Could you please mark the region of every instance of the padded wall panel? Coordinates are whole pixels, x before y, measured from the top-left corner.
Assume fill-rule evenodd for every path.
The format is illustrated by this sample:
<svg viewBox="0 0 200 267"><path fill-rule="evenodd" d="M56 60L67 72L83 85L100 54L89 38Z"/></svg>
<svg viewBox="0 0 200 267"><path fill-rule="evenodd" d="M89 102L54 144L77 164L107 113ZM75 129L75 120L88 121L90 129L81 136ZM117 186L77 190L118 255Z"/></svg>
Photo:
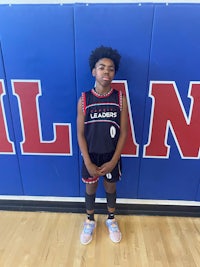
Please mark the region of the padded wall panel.
<svg viewBox="0 0 200 267"><path fill-rule="evenodd" d="M1 126L0 152L0 168L1 172L0 179L0 194L5 195L9 194L10 195L14 195L23 194L23 188L21 180L20 171L17 157L15 147L15 138L13 128L13 123L11 114L10 109L9 97L8 95L6 79L4 70L3 57L1 49L1 40L0 42L0 87L1 91L0 110L0 114L5 116L0 118L1 121L4 121L4 127ZM3 139L2 136L7 134L7 138ZM6 143L12 145L6 148ZM0 15L1 17L1 12Z"/></svg>
<svg viewBox="0 0 200 267"><path fill-rule="evenodd" d="M176 135L183 136L182 132L187 131L188 137L184 142L188 150L193 144L190 139L195 141L198 150L198 134L193 138L192 133L198 132L199 115L194 121L192 129L189 121L192 109L189 89L192 81L198 85L199 81L199 64L200 60L199 49L200 38L198 34L200 26L200 5L191 4L140 4L76 4L72 5L0 5L0 76L1 84L5 85L5 94L1 100L1 104L5 109L6 124L8 128L8 137L14 143L15 154L0 154L0 165L2 172L0 179L0 194L59 196L84 196L84 186L80 179L81 159L77 144L76 133L76 107L81 91L88 90L95 84L89 69L88 60L91 50L100 45L111 46L118 49L122 56L121 65L115 82L126 83L130 104L129 115L133 121L133 129L139 148L138 155L123 155L123 173L122 180L118 185L118 197L125 198L200 200L200 171L199 158L183 158L177 145ZM159 81L161 85L158 90L162 89L163 84L172 84L179 97L179 103L175 106L167 97L164 101L166 112L172 109L181 111L178 116L174 111L175 124L186 115L180 133L167 124L166 144L170 147L169 155L164 158L149 156L145 156L145 148L149 141L153 111L156 103L151 95L151 88ZM155 151L159 146L158 142L161 131L158 127L155 137L156 142ZM98 192L98 197L105 197L101 183ZM162 111L159 115L158 126L163 119ZM61 155L55 152L49 153L53 146ZM195 106L198 113L198 97L196 97ZM1 123L1 141L3 128Z"/></svg>
<svg viewBox="0 0 200 267"><path fill-rule="evenodd" d="M172 4L170 5L156 5L153 28L151 46L149 81L160 81L168 83L174 81L183 106L181 111L185 110L186 117L189 118L189 112L192 102L188 96L190 81L199 81L199 68L200 56L199 49L200 37L197 33L200 26L199 13L200 15L200 5L180 5ZM170 152L168 157L160 159L158 158L143 158L141 162L141 171L138 198L169 199L196 200L196 195L198 188L200 176L200 166L198 157L189 159L181 157L177 144L171 130L170 129L165 140L170 147ZM145 126L143 136L143 145L147 144L147 140L150 129L150 117L153 100L147 96L145 118ZM171 108L175 110L175 105L171 106L170 99L166 97L166 113ZM192 127L185 142L188 143L194 138L192 134ZM157 128L157 139L161 133L161 129ZM186 121L182 128L182 135L186 126ZM160 114L160 123L163 119L162 114ZM178 115L174 111L174 119ZM198 127L197 120L194 124ZM175 121L181 120L181 116ZM179 134L177 129L175 135Z"/></svg>
<svg viewBox="0 0 200 267"><path fill-rule="evenodd" d="M143 120L145 100L147 89L147 81L150 47L151 33L153 14L153 5L137 5L117 4L113 5L108 4L104 5L100 4L87 5L78 3L75 7L75 41L76 61L77 73L76 71L78 95L79 97L81 92L91 89L94 84L94 81L91 75L88 63L88 58L92 50L101 45L110 46L119 50L122 57L120 69L115 78L117 80L127 80L130 99L130 103L137 144L141 144L141 138L143 130ZM139 165L140 161L139 157L125 157L123 159L123 171L122 180L118 185L118 196L126 198L137 198L137 193L139 170ZM100 186L98 196L105 196ZM81 182L81 195L83 195L84 187Z"/></svg>
<svg viewBox="0 0 200 267"><path fill-rule="evenodd" d="M76 89L75 85L74 44L73 11L73 6L69 5L13 5L11 6L1 6L0 11L0 30L2 41L2 49L5 65L5 69L8 85L8 93L10 98L11 110L14 126L18 156L25 196L26 195L69 196L79 196L78 151L76 139ZM64 125L58 127L69 128L69 136L63 134L62 139L64 152L67 141L71 148L66 155L57 155L54 150L51 155L44 153L58 135L58 131L53 132L53 123ZM22 147L25 140L30 143L32 147ZM40 132L40 142L38 145L38 136ZM36 82L32 88L31 81ZM44 146L40 143L46 143ZM31 83L26 84L27 81Z"/></svg>
<svg viewBox="0 0 200 267"><path fill-rule="evenodd" d="M195 200L198 201L200 201L200 184L199 184L196 196Z"/></svg>

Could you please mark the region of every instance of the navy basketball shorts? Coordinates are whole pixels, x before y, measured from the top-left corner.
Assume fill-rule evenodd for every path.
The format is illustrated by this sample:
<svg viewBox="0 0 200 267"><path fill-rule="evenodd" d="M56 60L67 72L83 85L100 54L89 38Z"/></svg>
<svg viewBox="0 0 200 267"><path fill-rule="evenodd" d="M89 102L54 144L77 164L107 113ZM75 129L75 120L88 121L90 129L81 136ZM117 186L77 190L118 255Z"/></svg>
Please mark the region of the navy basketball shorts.
<svg viewBox="0 0 200 267"><path fill-rule="evenodd" d="M92 162L93 163L98 166L100 167L100 166L109 161L112 159L113 153L99 154L94 153L90 153L90 158ZM111 183L119 181L121 176L121 159L120 159L117 164L114 168L111 173L108 173L104 176L103 176L105 180ZM90 183L88 184L95 183L99 180L99 177L91 177L83 161L82 166L82 181L85 183Z"/></svg>

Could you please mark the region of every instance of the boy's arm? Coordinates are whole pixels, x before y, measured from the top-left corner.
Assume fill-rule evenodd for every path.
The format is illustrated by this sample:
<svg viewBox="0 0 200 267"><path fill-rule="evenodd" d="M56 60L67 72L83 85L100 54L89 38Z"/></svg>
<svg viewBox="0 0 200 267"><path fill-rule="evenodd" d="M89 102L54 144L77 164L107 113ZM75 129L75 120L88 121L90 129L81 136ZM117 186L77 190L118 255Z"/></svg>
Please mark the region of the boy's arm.
<svg viewBox="0 0 200 267"><path fill-rule="evenodd" d="M127 135L128 123L128 111L126 98L127 97L123 96L122 111L121 110L120 126L120 134L118 142L116 148L115 152L111 160L112 161L110 161L106 163L101 166L101 175L105 175L107 173L111 172L114 167L115 167L117 163L120 158L126 139Z"/></svg>
<svg viewBox="0 0 200 267"><path fill-rule="evenodd" d="M87 145L84 133L84 118L85 116L82 109L81 97L78 102L77 111L77 135L79 147L81 151L82 155L84 159L85 165L87 161L89 163L90 163L90 159L87 147Z"/></svg>
<svg viewBox="0 0 200 267"><path fill-rule="evenodd" d="M122 151L123 148L126 140L128 129L128 111L126 98L127 97L123 96L123 101L121 114L120 127L120 134L116 149L112 159L113 162L114 160L115 165L116 165L121 155Z"/></svg>
<svg viewBox="0 0 200 267"><path fill-rule="evenodd" d="M98 167L94 164L91 161L88 151L87 143L85 138L84 131L84 122L85 116L82 109L82 106L81 97L78 102L77 111L77 135L79 147L81 151L83 158L85 164L87 169L91 176L91 177L95 177L99 176L99 174Z"/></svg>

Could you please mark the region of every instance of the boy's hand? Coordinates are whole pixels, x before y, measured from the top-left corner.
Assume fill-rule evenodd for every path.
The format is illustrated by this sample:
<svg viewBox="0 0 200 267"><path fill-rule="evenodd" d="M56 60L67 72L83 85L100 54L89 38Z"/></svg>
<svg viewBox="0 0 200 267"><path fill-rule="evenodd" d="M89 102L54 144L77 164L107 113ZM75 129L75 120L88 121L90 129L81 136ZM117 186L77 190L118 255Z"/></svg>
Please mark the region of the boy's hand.
<svg viewBox="0 0 200 267"><path fill-rule="evenodd" d="M116 164L114 162L110 161L103 164L103 165L99 167L99 172L100 170L101 176L107 175L105 174L110 173L111 173L114 168Z"/></svg>
<svg viewBox="0 0 200 267"><path fill-rule="evenodd" d="M92 178L93 177L98 177L102 175L100 172L99 167L92 163L88 163L86 167L88 171Z"/></svg>

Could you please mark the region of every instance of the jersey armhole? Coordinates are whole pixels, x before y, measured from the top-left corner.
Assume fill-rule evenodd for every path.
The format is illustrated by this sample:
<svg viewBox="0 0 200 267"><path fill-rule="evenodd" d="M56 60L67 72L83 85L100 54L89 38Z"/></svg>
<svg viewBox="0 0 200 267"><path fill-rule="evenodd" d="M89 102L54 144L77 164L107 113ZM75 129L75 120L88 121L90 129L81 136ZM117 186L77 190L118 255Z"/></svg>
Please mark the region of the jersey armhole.
<svg viewBox="0 0 200 267"><path fill-rule="evenodd" d="M119 103L120 111L122 111L123 105L123 96L122 91L117 91L119 92L118 97L119 95Z"/></svg>
<svg viewBox="0 0 200 267"><path fill-rule="evenodd" d="M81 97L82 110L85 116L86 113L86 94L83 92L81 96Z"/></svg>

